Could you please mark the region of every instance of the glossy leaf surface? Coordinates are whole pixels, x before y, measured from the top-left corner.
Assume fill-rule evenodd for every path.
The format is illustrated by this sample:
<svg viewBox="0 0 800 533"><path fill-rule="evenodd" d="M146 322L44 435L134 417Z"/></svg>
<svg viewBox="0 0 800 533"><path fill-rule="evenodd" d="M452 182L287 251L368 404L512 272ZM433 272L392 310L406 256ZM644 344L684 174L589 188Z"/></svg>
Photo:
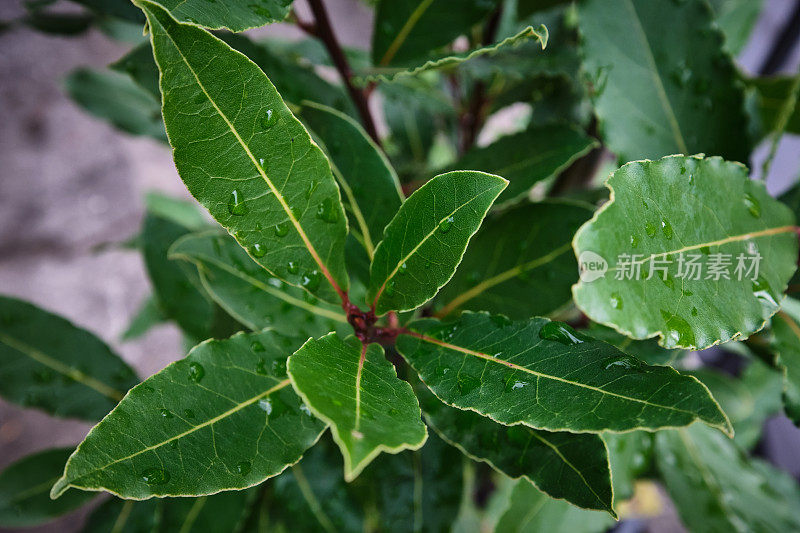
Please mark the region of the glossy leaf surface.
<svg viewBox="0 0 800 533"><path fill-rule="evenodd" d="M62 477L53 488L52 495L57 497L70 487L86 490L103 490L131 499L144 499L154 496L206 495L223 490L242 489L259 483L298 461L304 452L319 438L324 426L310 414L293 391L285 374L285 359L294 347L279 335L266 331L252 334L241 333L225 340L204 342L193 349L186 358L170 365L130 391L118 407L90 432L69 460Z"/></svg>
<svg viewBox="0 0 800 533"><path fill-rule="evenodd" d="M518 319L554 312L571 300L571 286L577 279L577 263L571 250L571 240L576 231L593 213L588 206L556 200L539 203L527 203L488 217L471 242L454 276L437 296L437 302L442 306L437 315L446 316L463 309L499 313Z"/></svg>
<svg viewBox="0 0 800 533"><path fill-rule="evenodd" d="M661 157L672 154L706 153L744 162L748 161L750 145L746 132L747 125L743 107L743 94L732 59L723 50L723 36L713 22L711 11L704 0L690 0L683 2L640 0L590 0L579 5L579 25L583 43L584 67L591 78L596 110L602 136L608 147L624 161Z"/></svg>
<svg viewBox="0 0 800 533"><path fill-rule="evenodd" d="M789 209L770 197L762 184L749 179L744 167L715 157L707 158L674 156L655 161L632 162L615 171L607 182L613 198L576 235L573 245L577 256L599 263L598 256L607 262L608 271L599 278L580 282L572 288L575 302L592 320L608 325L635 339L659 336L662 346L703 349L714 344L748 336L762 327L765 321L777 310L781 295L795 270L798 246L793 216Z"/></svg>
<svg viewBox="0 0 800 533"><path fill-rule="evenodd" d="M236 0L211 1L205 0L153 0L153 2L169 12L178 21L191 23L213 29L228 29L232 31L242 31L272 23L281 21L288 15L292 0Z"/></svg>
<svg viewBox="0 0 800 533"><path fill-rule="evenodd" d="M729 422L706 388L693 377L681 375L670 367L649 366L605 343L581 335L564 324L539 318L514 323L500 315L466 312L456 321L445 323L434 320L423 320L410 324L408 333L398 337L397 348L436 396L448 405L477 412L505 425L523 424L536 429L579 432L624 431L687 425L699 420L730 433Z"/></svg>
<svg viewBox="0 0 800 533"><path fill-rule="evenodd" d="M328 161L302 125L291 113L270 81L254 63L206 31L191 25L177 23L166 11L146 0L142 0L149 22L156 61L162 74L163 114L177 169L190 191L221 225L227 229L258 263L278 277L325 299L335 299L337 292L346 290L348 285L343 252L347 223Z"/></svg>
<svg viewBox="0 0 800 533"><path fill-rule="evenodd" d="M89 332L60 317L21 300L0 295L0 394L6 400L27 407L35 407L55 416L95 421L106 415L138 380L135 372L101 340Z"/></svg>
<svg viewBox="0 0 800 533"><path fill-rule="evenodd" d="M474 412L448 407L426 390L418 390L426 420L440 436L472 459L485 462L500 472L514 479L523 477L553 498L564 499L580 507L603 510L614 515L610 472L606 447L599 436L591 434L577 434L536 430L521 425L508 427L497 423Z"/></svg>
<svg viewBox="0 0 800 533"><path fill-rule="evenodd" d="M295 389L314 414L331 426L332 434L344 457L344 478L349 481L357 477L363 468L381 452L396 453L406 449L416 449L423 445L427 437L427 430L421 420L420 407L410 385L398 378L392 364L385 358L383 348L377 344L363 345L354 335L343 339L334 332L316 340L310 339L288 359L288 372Z"/></svg>
<svg viewBox="0 0 800 533"><path fill-rule="evenodd" d="M370 270L370 281L367 298L379 316L391 310L403 311L416 308L432 298L453 275L471 238L480 226L487 211L508 182L501 177L474 171L456 171L440 175L429 181L409 197L386 228L383 239L376 249Z"/></svg>

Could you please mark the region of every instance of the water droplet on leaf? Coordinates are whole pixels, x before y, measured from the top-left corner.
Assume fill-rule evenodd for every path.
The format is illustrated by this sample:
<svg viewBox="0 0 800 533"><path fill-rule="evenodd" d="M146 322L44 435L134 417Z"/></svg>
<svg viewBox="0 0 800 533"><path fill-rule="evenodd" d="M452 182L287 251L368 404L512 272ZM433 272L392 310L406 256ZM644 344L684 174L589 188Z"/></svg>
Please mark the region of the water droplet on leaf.
<svg viewBox="0 0 800 533"><path fill-rule="evenodd" d="M203 378L205 374L205 369L201 364L196 362L189 363L189 379L194 382L200 382Z"/></svg>
<svg viewBox="0 0 800 533"><path fill-rule="evenodd" d="M246 214L248 210L241 192L237 189L234 189L232 192L228 202L228 210L231 215L242 216Z"/></svg>
<svg viewBox="0 0 800 533"><path fill-rule="evenodd" d="M555 341L565 345L572 345L584 342L580 335L576 331L566 324L561 322L552 321L543 325L539 332L539 337L545 340Z"/></svg>
<svg viewBox="0 0 800 533"><path fill-rule="evenodd" d="M161 485L165 484L170 480L170 476L168 472L161 468L149 468L145 470L141 473L142 478L148 485L153 486Z"/></svg>
<svg viewBox="0 0 800 533"><path fill-rule="evenodd" d="M439 224L439 230L443 233L447 233L450 229L454 220L454 216L450 216L444 220Z"/></svg>

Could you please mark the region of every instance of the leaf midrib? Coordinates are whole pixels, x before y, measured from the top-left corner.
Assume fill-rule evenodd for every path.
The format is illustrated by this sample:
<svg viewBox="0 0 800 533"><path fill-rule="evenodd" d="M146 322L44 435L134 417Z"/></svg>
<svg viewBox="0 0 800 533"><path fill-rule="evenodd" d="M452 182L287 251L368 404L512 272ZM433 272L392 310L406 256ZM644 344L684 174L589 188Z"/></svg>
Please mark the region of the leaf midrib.
<svg viewBox="0 0 800 533"><path fill-rule="evenodd" d="M569 385L594 391L599 393L642 404L651 407L669 410L690 415L697 419L697 413L672 406L658 404L648 401L605 390L601 388L581 383L568 380L560 377L531 370L527 368L492 356L488 354L451 344L435 338L424 335L415 331L408 331L404 333L428 343L437 345L443 348L458 352L503 365L509 368L530 374L540 378L556 381Z"/></svg>
<svg viewBox="0 0 800 533"><path fill-rule="evenodd" d="M319 266L323 274L339 295L345 294L333 278L328 268L322 261L316 250L281 193L268 177L236 129L208 92L194 69L180 48L165 27L161 24L164 34L172 43L176 51L192 74L197 82L198 86L233 134L259 174L266 183L280 204L288 218L296 229L310 255Z"/></svg>
<svg viewBox="0 0 800 533"><path fill-rule="evenodd" d="M123 397L124 393L113 388L90 376L80 371L69 366L22 341L4 333L0 333L0 342L63 375L81 383L108 398L116 402L120 401Z"/></svg>

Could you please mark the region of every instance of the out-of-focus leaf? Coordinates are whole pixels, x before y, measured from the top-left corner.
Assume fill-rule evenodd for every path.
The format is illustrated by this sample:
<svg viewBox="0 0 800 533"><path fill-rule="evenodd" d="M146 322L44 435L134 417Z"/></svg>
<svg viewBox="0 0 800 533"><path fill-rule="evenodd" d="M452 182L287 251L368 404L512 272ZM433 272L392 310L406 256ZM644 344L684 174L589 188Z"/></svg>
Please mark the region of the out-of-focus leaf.
<svg viewBox="0 0 800 533"><path fill-rule="evenodd" d="M473 412L448 407L421 385L417 390L426 419L442 438L460 450L471 459L485 462L500 472L515 479L523 477L553 498L564 499L580 507L606 511L615 517L608 454L603 440L598 435L534 430L522 425L507 427Z"/></svg>
<svg viewBox="0 0 800 533"><path fill-rule="evenodd" d="M153 295L149 295L142 303L126 329L121 336L121 340L126 341L133 340L142 336L155 326L166 321L167 319Z"/></svg>
<svg viewBox="0 0 800 533"><path fill-rule="evenodd" d="M613 484L614 500L618 502L631 498L634 493L634 483L638 477L644 474L649 470L652 460L653 437L651 433L643 431L635 431L622 434L606 433L601 437L607 444Z"/></svg>
<svg viewBox="0 0 800 533"><path fill-rule="evenodd" d="M112 531L116 533L150 533L158 531L157 526L160 519L163 500L151 500L139 502L131 500L124 500L112 497L93 511L81 533L107 533Z"/></svg>
<svg viewBox="0 0 800 533"><path fill-rule="evenodd" d="M49 489L58 478L65 463L73 449L49 449L28 456L6 467L0 474L0 527L7 528L30 527L45 523L80 507L96 496L95 494L75 492L59 500L50 500Z"/></svg>
<svg viewBox="0 0 800 533"><path fill-rule="evenodd" d="M577 508L564 501L555 500L540 492L525 480L519 480L513 490L508 507L498 522L497 531L523 533L536 533L545 532L552 533L600 533L607 530L614 523L614 519L606 513Z"/></svg>
<svg viewBox="0 0 800 533"><path fill-rule="evenodd" d="M655 435L657 463L663 482L683 521L689 530L716 533L759 531L794 531L800 529L800 517L796 511L800 506L800 488L784 473L746 458L733 442L719 433L702 426L659 432Z"/></svg>
<svg viewBox="0 0 800 533"><path fill-rule="evenodd" d="M303 453L316 442L325 426L311 415L292 389L285 372L286 357L292 350L292 343L271 331L249 334L240 333L224 341L209 340L195 347L186 358L172 364L134 388L102 422L93 428L68 461L63 475L53 487L51 496L58 497L71 487L87 490L104 490L125 498L144 499L152 497L201 495L250 487L278 474L301 458Z"/></svg>
<svg viewBox="0 0 800 533"><path fill-rule="evenodd" d="M370 283L367 296L371 306L379 316L391 310L402 311L415 309L435 296L438 291L453 275L471 238L480 226L486 213L508 182L501 177L481 172L455 171L437 176L429 181L408 198L386 228L383 239L377 247L370 269Z"/></svg>
<svg viewBox="0 0 800 533"><path fill-rule="evenodd" d="M258 263L280 279L327 300L338 300L348 288L344 251L347 223L339 192L327 159L303 126L292 114L273 85L256 64L201 28L176 22L167 12L149 0L136 0L146 10L164 95L163 113L177 169L190 191L221 225L227 229Z"/></svg>
<svg viewBox="0 0 800 533"><path fill-rule="evenodd" d="M500 199L501 203L518 199L526 194L536 183L553 178L566 168L574 161L596 146L597 142L574 127L563 125L539 126L519 133L503 137L488 146L476 148L466 154L449 168L454 169L465 169L478 170L502 176L510 182Z"/></svg>
<svg viewBox="0 0 800 533"><path fill-rule="evenodd" d="M126 391L139 382L135 372L101 340L89 332L60 317L21 300L0 295L0 394L6 400L27 407L35 407L55 416L94 421L103 417L121 400Z"/></svg>
<svg viewBox="0 0 800 533"><path fill-rule="evenodd" d="M127 21L141 24L144 23L144 18L141 12L128 0L71 0L82 5L99 14L121 19Z"/></svg>
<svg viewBox="0 0 800 533"><path fill-rule="evenodd" d="M185 260L196 266L198 275L204 289L218 304L237 320L254 331L269 327L285 335L300 338L302 342L311 337L317 337L329 332L346 323L345 315L330 305L318 301L300 289L290 286L275 278L253 261L241 247L228 235L214 230L187 235L176 241L169 251L169 257L174 260Z"/></svg>
<svg viewBox="0 0 800 533"><path fill-rule="evenodd" d="M760 120L760 130L762 134L767 134L776 130L783 107L792 90L795 80L795 76L776 76L774 77L756 78L746 80L747 86L755 90L758 113ZM785 130L788 133L800 134L800 106L796 106L793 113L789 117Z"/></svg>
<svg viewBox="0 0 800 533"><path fill-rule="evenodd" d="M524 203L512 209L487 217L482 227L472 240L454 276L436 298L441 308L437 316L445 316L462 309L505 314L515 319L521 319L537 315L546 315L558 309L571 300L570 286L577 280L577 263L571 250L571 240L576 231L591 216L592 210L581 204L557 201L539 203Z"/></svg>
<svg viewBox="0 0 800 533"><path fill-rule="evenodd" d="M69 36L78 35L83 33L90 28L94 20L94 16L83 13L49 13L44 11L34 10L28 13L24 18L24 23L37 30L46 33L56 35Z"/></svg>
<svg viewBox="0 0 800 533"><path fill-rule="evenodd" d="M714 12L716 22L725 36L725 48L733 54L739 54L747 43L763 6L763 0L710 0L710 4Z"/></svg>
<svg viewBox="0 0 800 533"><path fill-rule="evenodd" d="M435 320L420 320L409 325L405 333L398 337L397 348L436 396L450 406L475 411L505 425L524 424L535 429L580 432L624 431L682 426L701 421L730 434L730 423L705 386L693 377L680 374L670 367L649 366L605 343L579 334L565 324L540 318L514 322L500 315L464 312L458 320L446 323Z"/></svg>
<svg viewBox="0 0 800 533"><path fill-rule="evenodd" d="M590 0L579 4L579 21L583 44L584 68L591 78L592 91L602 138L610 150L616 153L622 161L657 158L672 154L707 153L738 161L748 162L751 144L746 134L747 122L744 112L744 97L732 60L723 49L723 37L713 21L708 4L702 0L689 0L682 2L642 0Z"/></svg>
<svg viewBox="0 0 800 533"><path fill-rule="evenodd" d="M416 63L427 58L431 52L447 45L460 35L469 33L472 27L490 14L497 4L497 0L382 0L377 7L372 42L372 63L377 66L412 66Z"/></svg>
<svg viewBox="0 0 800 533"><path fill-rule="evenodd" d="M773 345L779 357L778 364L782 367L784 375L783 396L784 410L796 425L800 426L800 321L796 318L783 311L774 317L772 323Z"/></svg>
<svg viewBox="0 0 800 533"><path fill-rule="evenodd" d="M315 415L330 425L332 434L344 457L344 477L348 482L356 478L366 465L382 452L395 454L407 449L419 449L427 439L427 430L421 420L420 407L410 385L398 378L394 366L385 358L383 348L377 344L363 344L355 335L342 339L334 332L316 340L310 339L288 359L288 372L294 388Z"/></svg>
<svg viewBox="0 0 800 533"><path fill-rule="evenodd" d="M631 355L651 365L665 365L674 366L688 352L678 349L668 349L661 347L655 339L639 340L634 340L618 332L611 328L597 324L591 323L587 331L587 335L606 342L615 346L622 351Z"/></svg>
<svg viewBox="0 0 800 533"><path fill-rule="evenodd" d="M357 234L371 260L375 248L382 238L384 229L400 207L403 199L397 175L379 147L372 141L360 125L353 119L334 109L311 102L304 102L300 117L313 134L319 137L323 149L331 162L332 170L343 192L343 198L350 223L351 233Z"/></svg>
<svg viewBox="0 0 800 533"><path fill-rule="evenodd" d="M207 222L196 203L180 199L153 191L149 191L145 196L145 205L148 212L159 217L170 220L173 222L191 230L198 230L208 226Z"/></svg>
<svg viewBox="0 0 800 533"><path fill-rule="evenodd" d="M166 143L166 136L161 118L160 103L153 96L137 85L126 76L110 71L97 71L86 68L80 68L71 72L65 81L66 90L72 99L87 112L110 123L121 130L131 134L148 136Z"/></svg>
<svg viewBox="0 0 800 533"><path fill-rule="evenodd" d="M152 3L169 12L172 17L179 21L203 26L212 29L227 29L237 32L285 20L293 0L224 0L220 1L196 0L153 0ZM87 0L95 3L103 0Z"/></svg>
<svg viewBox="0 0 800 533"><path fill-rule="evenodd" d="M659 160L628 163L613 173L606 183L613 196L576 235L572 246L587 276L572 288L575 302L592 320L610 326L637 340L660 336L659 343L668 348L702 349L721 342L744 338L763 327L765 321L776 312L783 292L796 267L798 245L793 216L789 209L769 196L762 182L751 181L744 166L717 158L671 156ZM599 278L603 264L609 269Z"/></svg>

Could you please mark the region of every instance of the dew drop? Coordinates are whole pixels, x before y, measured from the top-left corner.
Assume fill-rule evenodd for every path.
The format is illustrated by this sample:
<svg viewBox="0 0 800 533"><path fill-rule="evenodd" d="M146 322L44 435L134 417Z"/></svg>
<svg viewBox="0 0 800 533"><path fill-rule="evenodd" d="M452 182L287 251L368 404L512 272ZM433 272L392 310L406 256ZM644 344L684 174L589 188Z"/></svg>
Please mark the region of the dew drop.
<svg viewBox="0 0 800 533"><path fill-rule="evenodd" d="M511 387L511 390L521 389L528 385L528 382L520 381L515 381Z"/></svg>
<svg viewBox="0 0 800 533"><path fill-rule="evenodd" d="M248 210L243 197L241 193L238 189L234 189L232 192L228 202L228 210L231 215L237 216L241 216L246 214Z"/></svg>
<svg viewBox="0 0 800 533"><path fill-rule="evenodd" d="M283 360L277 359L272 361L272 371L275 376L282 376L286 375L286 362ZM313 319L314 318L312 314ZM335 328L330 329L336 329Z"/></svg>
<svg viewBox="0 0 800 533"><path fill-rule="evenodd" d="M681 317L665 310L661 308L660 312L664 320L667 331L665 338L665 347L671 348L679 345L684 347L688 347L695 344L695 335L689 323Z"/></svg>
<svg viewBox="0 0 800 533"><path fill-rule="evenodd" d="M451 229L454 218L452 215L444 220L438 225L439 229L442 233L446 233Z"/></svg>
<svg viewBox="0 0 800 533"><path fill-rule="evenodd" d="M407 272L408 266L407 268L407 263L403 262L398 268L398 274L404 274Z"/></svg>
<svg viewBox="0 0 800 533"><path fill-rule="evenodd" d="M761 302L773 308L778 307L778 304L776 300L772 295L771 287L764 277L760 276L752 283L752 288L754 296Z"/></svg>
<svg viewBox="0 0 800 533"><path fill-rule="evenodd" d="M645 226L645 231L648 237L652 238L655 236L656 232L656 227L651 223L646 221Z"/></svg>
<svg viewBox="0 0 800 533"><path fill-rule="evenodd" d="M240 475L245 476L250 473L252 466L251 468L251 463L246 461L241 461L243 462L238 463L235 468L237 473Z"/></svg>
<svg viewBox="0 0 800 533"><path fill-rule="evenodd" d="M289 274L291 274L296 275L299 271L299 266L294 262L293 261L289 261L287 265L287 270Z"/></svg>
<svg viewBox="0 0 800 533"><path fill-rule="evenodd" d="M664 236L667 240L671 240L673 237L673 229L670 223L666 220L662 220L661 224L662 232Z"/></svg>
<svg viewBox="0 0 800 533"><path fill-rule="evenodd" d="M250 346L251 350L255 353L265 352L265 347L260 341L256 340L252 342Z"/></svg>
<svg viewBox="0 0 800 533"><path fill-rule="evenodd" d="M322 277L318 270L311 270L313 271L308 271L303 274L300 281L301 286L305 288L310 291L314 291L318 289L321 282Z"/></svg>
<svg viewBox="0 0 800 533"><path fill-rule="evenodd" d="M196 362L189 363L189 380L196 382L200 382L203 378L205 374L205 369L201 364Z"/></svg>
<svg viewBox="0 0 800 533"><path fill-rule="evenodd" d="M267 364L266 360L262 358L258 362L256 366L256 373L263 376L269 375L269 372L267 368Z"/></svg>
<svg viewBox="0 0 800 533"><path fill-rule="evenodd" d="M265 246L263 246L260 244L256 243L251 247L250 251L252 255L256 258L260 258L265 256L267 251Z"/></svg>
<svg viewBox="0 0 800 533"><path fill-rule="evenodd" d="M753 195L749 193L745 193L743 201L749 212L752 216L756 218L760 218L761 214L761 207L759 202Z"/></svg>
<svg viewBox="0 0 800 533"><path fill-rule="evenodd" d="M331 198L326 198L318 205L316 214L317 218L329 223L336 223L339 219L339 205Z"/></svg>
<svg viewBox="0 0 800 533"><path fill-rule="evenodd" d="M608 358L605 362L605 369L609 370L613 368L620 368L626 370L640 367L640 363L633 358L628 356L622 355L624 356Z"/></svg>
<svg viewBox="0 0 800 533"><path fill-rule="evenodd" d="M545 340L555 341L565 345L570 345L579 344L584 342L578 333L566 324L561 322L551 321L543 325L539 332L539 337Z"/></svg>
<svg viewBox="0 0 800 533"><path fill-rule="evenodd" d="M631 248L637 248L639 243L638 237L637 236L632 234L631 236L630 234L630 241L629 241Z"/></svg>
<svg viewBox="0 0 800 533"><path fill-rule="evenodd" d="M266 130L272 128L276 124L278 119L277 114L274 113L272 109L268 109L261 118L261 124L262 128Z"/></svg>
<svg viewBox="0 0 800 533"><path fill-rule="evenodd" d="M319 186L319 182L315 181L313 181L309 184L308 188L305 193L306 199L310 199L318 187Z"/></svg>
<svg viewBox="0 0 800 533"><path fill-rule="evenodd" d="M457 384L460 393L464 395L468 394L474 391L479 388L481 384L480 380L474 377L465 374L461 374L458 378Z"/></svg>
<svg viewBox="0 0 800 533"><path fill-rule="evenodd" d="M165 469L154 467L144 470L141 474L142 479L150 486L154 486L166 484L170 479L170 475Z"/></svg>
<svg viewBox="0 0 800 533"><path fill-rule="evenodd" d="M263 398L258 400L258 407L264 411L268 415L272 414L273 406L271 400L268 398Z"/></svg>
<svg viewBox="0 0 800 533"><path fill-rule="evenodd" d="M394 295L395 291L395 282L393 281L389 281L386 285L386 286L384 290L386 296L390 297Z"/></svg>
<svg viewBox="0 0 800 533"><path fill-rule="evenodd" d="M274 230L275 236L281 238L286 236L289 232L289 224L288 220L283 222L275 225Z"/></svg>
<svg viewBox="0 0 800 533"><path fill-rule="evenodd" d="M308 416L312 416L311 410L310 409L305 403L301 403L300 408L300 410Z"/></svg>
<svg viewBox="0 0 800 533"><path fill-rule="evenodd" d="M691 315L693 316L697 316L698 315L698 311L696 307L693 307L691 311Z"/></svg>
<svg viewBox="0 0 800 533"><path fill-rule="evenodd" d="M160 411L160 415L164 418L170 419L168 418L173 418L173 415L169 410L165 409L161 409Z"/></svg>
<svg viewBox="0 0 800 533"><path fill-rule="evenodd" d="M618 293L612 293L610 299L611 306L615 309L619 310L623 309L623 301L621 295Z"/></svg>

